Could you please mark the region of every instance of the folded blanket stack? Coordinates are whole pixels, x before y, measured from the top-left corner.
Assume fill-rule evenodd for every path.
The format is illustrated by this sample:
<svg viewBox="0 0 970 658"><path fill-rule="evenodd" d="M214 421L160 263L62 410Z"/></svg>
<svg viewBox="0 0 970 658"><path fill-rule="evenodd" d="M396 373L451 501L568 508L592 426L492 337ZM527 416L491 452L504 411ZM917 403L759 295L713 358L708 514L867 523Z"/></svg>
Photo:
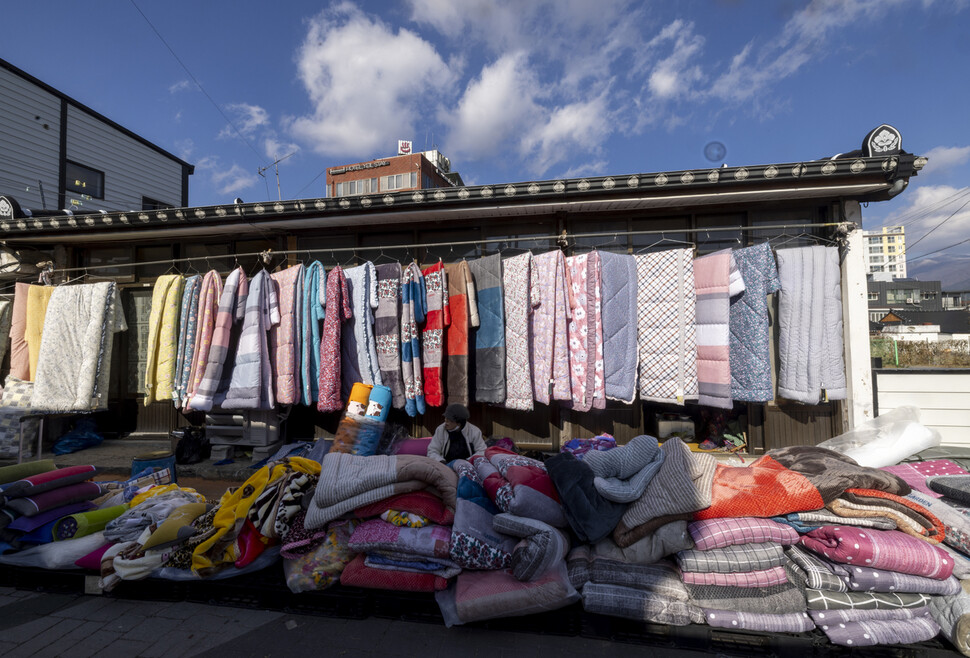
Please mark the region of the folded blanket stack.
<svg viewBox="0 0 970 658"><path fill-rule="evenodd" d="M754 615L744 620L750 628L784 628L797 633L805 624L805 599L799 588L789 579L783 547L798 542L798 535L791 527L763 518L725 518L696 521L687 526L695 545L695 549L679 551L677 561L692 603L703 609L708 617L713 613L717 621L719 612L729 611ZM782 618L777 615L790 615Z"/></svg>
<svg viewBox="0 0 970 658"><path fill-rule="evenodd" d="M803 535L799 544L786 549L794 571L805 589L808 606L817 625L833 643L845 646L868 646L878 644L905 644L932 639L941 629L925 609L928 603L941 596L953 596L961 591L960 583L952 576L954 563L948 553L924 540L896 530L883 531L867 528L827 525Z"/></svg>

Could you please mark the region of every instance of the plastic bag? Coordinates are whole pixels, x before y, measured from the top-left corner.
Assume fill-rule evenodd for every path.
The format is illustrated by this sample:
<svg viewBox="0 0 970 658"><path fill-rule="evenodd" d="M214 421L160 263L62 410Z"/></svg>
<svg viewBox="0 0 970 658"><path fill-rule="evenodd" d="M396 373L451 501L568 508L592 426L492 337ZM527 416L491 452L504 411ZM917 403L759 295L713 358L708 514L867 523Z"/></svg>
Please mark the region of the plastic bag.
<svg viewBox="0 0 970 658"><path fill-rule="evenodd" d="M901 406L870 421L853 430L818 444L818 447L830 449L852 458L860 465L877 468L896 464L909 457L926 449L940 445L942 438L937 430L927 427L919 422L920 412L916 406Z"/></svg>
<svg viewBox="0 0 970 658"><path fill-rule="evenodd" d="M90 418L81 418L75 423L75 428L64 435L53 444L52 451L54 455L62 455L72 453L83 449L100 445L103 441L103 436L96 431L97 427L96 423Z"/></svg>

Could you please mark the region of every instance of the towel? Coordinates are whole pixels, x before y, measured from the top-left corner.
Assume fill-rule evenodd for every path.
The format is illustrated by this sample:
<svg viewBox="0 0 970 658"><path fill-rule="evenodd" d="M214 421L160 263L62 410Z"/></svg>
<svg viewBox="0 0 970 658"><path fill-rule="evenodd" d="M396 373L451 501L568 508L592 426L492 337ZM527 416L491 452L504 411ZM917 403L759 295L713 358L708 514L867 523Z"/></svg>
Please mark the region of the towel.
<svg viewBox="0 0 970 658"><path fill-rule="evenodd" d="M54 288L49 286L30 285L28 289L26 305L26 321L24 338L28 346L29 358L29 380L34 381L44 326L47 307Z"/></svg>
<svg viewBox="0 0 970 658"><path fill-rule="evenodd" d="M282 405L293 405L301 401L301 334L302 328L304 267L301 263L271 275L274 293L277 297L279 310L279 323L269 328L269 345L276 402Z"/></svg>
<svg viewBox="0 0 970 658"><path fill-rule="evenodd" d="M423 367L425 404L429 406L441 406L445 403L444 374L443 366L446 352L446 329L451 323L451 316L447 275L444 265L440 259L437 263L423 270L427 293L427 310L425 327L422 333Z"/></svg>
<svg viewBox="0 0 970 658"><path fill-rule="evenodd" d="M547 405L552 400L570 400L572 396L570 381L570 372L568 338L568 323L571 317L571 293L566 281L565 260L562 251L557 250L533 257L531 273L533 289L538 295L532 297L531 335L532 355L533 397L537 401Z"/></svg>
<svg viewBox="0 0 970 658"><path fill-rule="evenodd" d="M319 392L320 350L322 324L325 318L326 286L325 272L320 261L315 261L308 266L304 277L302 327L300 335L302 403L308 406L316 404Z"/></svg>
<svg viewBox="0 0 970 658"><path fill-rule="evenodd" d="M459 264L445 264L446 277L449 289L448 293L451 316L451 323L448 327L446 340L447 356L446 384L448 405L455 403L467 406L469 399L469 352L470 330L478 327L480 322L475 288L467 261L462 260Z"/></svg>
<svg viewBox="0 0 970 658"><path fill-rule="evenodd" d="M533 410L532 355L531 326L530 317L532 310L533 298L538 299L538 292L533 290L531 270L532 266L532 253L528 253L503 260L503 275L505 319L506 371L506 383L505 406L510 409L525 410Z"/></svg>
<svg viewBox="0 0 970 658"><path fill-rule="evenodd" d="M405 400L405 411L411 416L424 413L426 409L424 394L423 364L420 337L420 325L425 322L427 310L427 297L425 281L421 269L416 263L412 262L404 270L401 281L401 366Z"/></svg>
<svg viewBox="0 0 970 658"><path fill-rule="evenodd" d="M400 330L402 307L401 297L402 277L402 269L400 264L395 262L376 265L376 272L378 287L378 305L375 315L375 329L378 360L382 381L392 392L392 405L399 409L405 408L405 394L402 367Z"/></svg>
<svg viewBox="0 0 970 658"><path fill-rule="evenodd" d="M217 314L223 288L221 275L215 270L210 270L203 278L199 295L195 344L195 349L191 359L190 374L183 404L187 411L190 407L191 400L204 376L211 348Z"/></svg>
<svg viewBox="0 0 970 658"><path fill-rule="evenodd" d="M697 364L699 404L729 409L733 407L731 391L730 338L730 298L741 294L744 290L744 284L731 251L726 249L698 258L694 262L695 289L697 298L696 315Z"/></svg>
<svg viewBox="0 0 970 658"><path fill-rule="evenodd" d="M506 356L505 323L502 260L498 253L468 263L477 297L479 313L479 326L470 336L469 354L471 361L471 370L475 376L473 387L475 401L500 405L505 401L506 389Z"/></svg>
<svg viewBox="0 0 970 658"><path fill-rule="evenodd" d="M230 368L225 368L227 361L234 355L239 332L234 330L234 326L244 318L246 299L248 292L248 279L240 266L228 275L221 293L210 345L205 363L200 352L199 367L203 372L190 403L191 410L210 411L214 404L218 406L224 399L229 383Z"/></svg>
<svg viewBox="0 0 970 658"><path fill-rule="evenodd" d="M343 323L352 318L348 287L343 271L339 265L333 268L327 278L326 295L327 309L320 346L320 369L318 383L318 391L317 410L323 412L333 412L343 409L343 400L341 394L342 368L341 349Z"/></svg>

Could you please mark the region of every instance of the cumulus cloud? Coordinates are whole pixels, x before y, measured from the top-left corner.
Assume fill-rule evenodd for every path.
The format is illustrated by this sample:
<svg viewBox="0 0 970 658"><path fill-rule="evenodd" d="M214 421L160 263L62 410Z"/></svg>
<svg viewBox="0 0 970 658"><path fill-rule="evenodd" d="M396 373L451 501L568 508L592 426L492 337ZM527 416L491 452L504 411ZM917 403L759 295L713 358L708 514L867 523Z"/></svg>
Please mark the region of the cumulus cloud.
<svg viewBox="0 0 970 658"><path fill-rule="evenodd" d="M189 80L183 79L169 86L168 90L170 94L174 94L191 88L192 85Z"/></svg>
<svg viewBox="0 0 970 658"><path fill-rule="evenodd" d="M701 68L696 64L696 59L703 49L705 38L694 33L694 24L677 19L668 25L648 44L648 48L656 48L667 42L671 43L670 54L658 61L649 76L648 85L651 92L656 98L664 100L682 97L691 92L695 84L704 78Z"/></svg>
<svg viewBox="0 0 970 658"><path fill-rule="evenodd" d="M526 133L526 137L522 140L521 149L524 155L530 159L531 167L536 175L542 175L552 166L573 156L578 152L597 153L601 151L603 143L611 132L607 99L608 95L604 94L597 98L587 101L573 103L556 109L550 114L544 124Z"/></svg>
<svg viewBox="0 0 970 658"><path fill-rule="evenodd" d="M258 178L255 173L250 173L238 164L234 164L226 169L217 156L205 156L196 163L197 172L204 173L218 193L224 195L232 195L250 187L258 182Z"/></svg>
<svg viewBox="0 0 970 658"><path fill-rule="evenodd" d="M232 115L234 128L228 125L224 127L218 136L224 138L237 136L236 129L244 136L249 137L259 128L269 124L269 113L262 107L246 103L235 103L226 106L227 112Z"/></svg>
<svg viewBox="0 0 970 658"><path fill-rule="evenodd" d="M410 30L392 28L349 3L342 3L320 14L309 22L307 36L298 54L298 73L313 106L312 113L292 119L288 125L293 136L308 143L316 152L327 155L364 157L375 152L388 153L397 139L412 136L429 100L436 94L445 92L454 84L455 76L433 45Z"/></svg>
<svg viewBox="0 0 970 658"><path fill-rule="evenodd" d="M970 146L956 147L952 147L938 146L923 154L928 158L928 162L921 172L923 174L942 171L967 163L970 158Z"/></svg>
<svg viewBox="0 0 970 658"><path fill-rule="evenodd" d="M515 142L517 137L529 131L543 112L534 97L538 93L539 83L534 73L529 67L526 55L520 52L507 55L483 69L479 77L469 83L455 109L441 118L449 127L449 133L446 141L447 149L456 156L472 159L489 157L510 147L510 142Z"/></svg>
<svg viewBox="0 0 970 658"><path fill-rule="evenodd" d="M595 160L597 161L586 162L573 166L562 173L559 177L564 178L576 178L586 176L597 176L602 175L607 171L608 161L604 160Z"/></svg>
<svg viewBox="0 0 970 658"><path fill-rule="evenodd" d="M300 149L299 145L291 142L279 140L274 134L265 138L264 143L264 152L268 158L273 160L291 155L299 151Z"/></svg>

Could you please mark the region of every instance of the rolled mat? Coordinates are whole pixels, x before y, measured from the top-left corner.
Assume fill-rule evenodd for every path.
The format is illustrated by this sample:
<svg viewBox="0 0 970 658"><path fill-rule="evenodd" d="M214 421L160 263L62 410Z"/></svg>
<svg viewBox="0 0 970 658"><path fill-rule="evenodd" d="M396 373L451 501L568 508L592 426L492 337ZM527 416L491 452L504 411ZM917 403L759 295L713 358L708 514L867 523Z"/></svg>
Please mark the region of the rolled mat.
<svg viewBox="0 0 970 658"><path fill-rule="evenodd" d="M84 537L104 529L108 522L118 517L128 509L127 503L102 509L97 509L85 512L71 514L58 520L53 529L53 537L55 541Z"/></svg>
<svg viewBox="0 0 970 658"><path fill-rule="evenodd" d="M42 460L0 467L0 485L11 483L31 476L50 471L55 470L56 466L51 458Z"/></svg>

